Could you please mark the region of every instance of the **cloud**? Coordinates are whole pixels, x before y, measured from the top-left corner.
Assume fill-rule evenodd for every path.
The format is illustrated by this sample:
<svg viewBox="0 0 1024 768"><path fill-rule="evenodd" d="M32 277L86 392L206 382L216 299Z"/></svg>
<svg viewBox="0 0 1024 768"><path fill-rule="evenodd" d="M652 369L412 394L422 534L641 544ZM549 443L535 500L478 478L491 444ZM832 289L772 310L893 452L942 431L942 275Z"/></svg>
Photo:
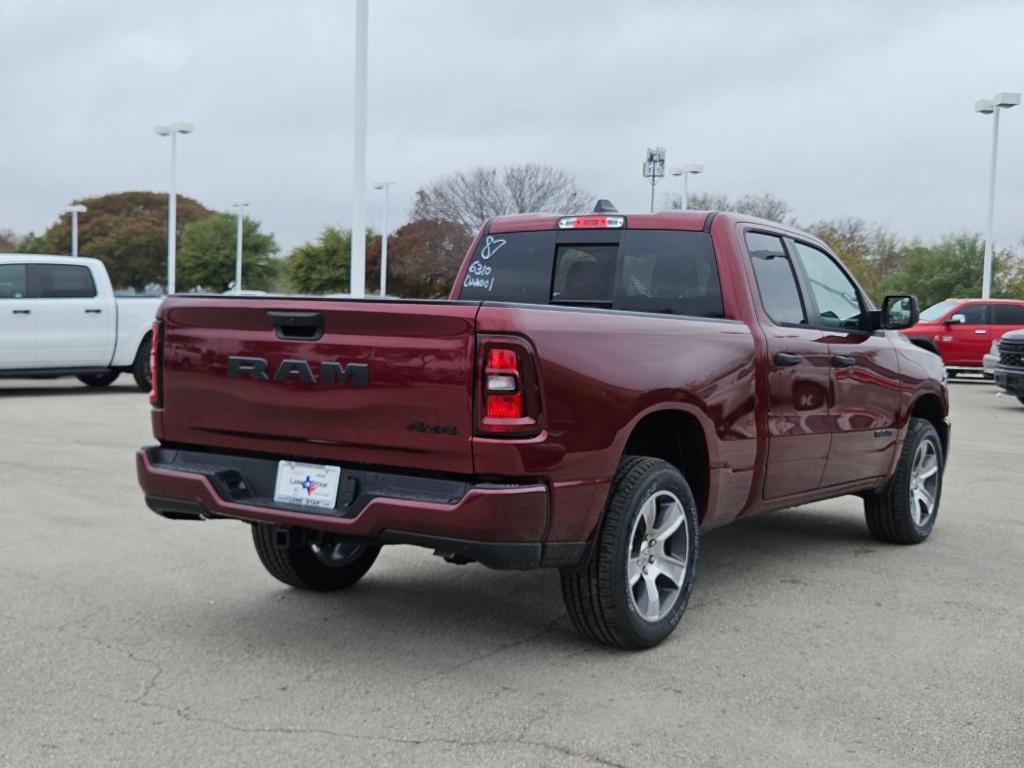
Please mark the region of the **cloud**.
<svg viewBox="0 0 1024 768"><path fill-rule="evenodd" d="M1024 8L1017 3L787 3L417 2L370 2L369 177L394 179L392 223L406 214L416 187L452 169L530 161L549 162L574 172L594 194L612 199L623 210L644 210L648 193L639 171L646 146L664 145L671 165L703 161L707 171L690 188L735 194L772 190L789 201L802 221L849 214L887 223L902 233L932 237L947 231L984 227L991 120L972 113L973 101L998 91L1022 89L1019 51L991 31L1021 26ZM151 131L156 122L192 120L197 132L179 141L179 190L219 209L242 197L286 248L314 236L324 224L347 224L350 215L353 7L338 2L214 3L178 2L7 3L1 8L0 87L0 227L41 230L75 197L127 189L167 189L170 148ZM1008 243L1024 236L1024 109L1003 114L996 239ZM381 195L370 192L370 220L380 220ZM679 182L666 179L660 191L671 191Z"/></svg>

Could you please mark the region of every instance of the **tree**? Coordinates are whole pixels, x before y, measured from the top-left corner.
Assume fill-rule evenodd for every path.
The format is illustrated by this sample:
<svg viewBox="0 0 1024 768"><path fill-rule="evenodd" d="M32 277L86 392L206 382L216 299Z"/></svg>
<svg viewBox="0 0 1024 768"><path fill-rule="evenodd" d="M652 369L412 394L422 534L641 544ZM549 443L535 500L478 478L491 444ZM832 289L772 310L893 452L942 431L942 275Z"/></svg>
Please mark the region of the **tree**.
<svg viewBox="0 0 1024 768"><path fill-rule="evenodd" d="M237 228L236 216L228 213L216 213L188 225L183 232L177 263L177 288L186 291L198 289L215 292L223 292L233 285L235 277ZM243 266L242 285L244 289L269 290L278 271L278 263L274 256L279 250L273 235L261 232L259 222L247 217L243 217Z"/></svg>
<svg viewBox="0 0 1024 768"><path fill-rule="evenodd" d="M0 229L0 252L5 253L15 252L17 249L21 238L9 229Z"/></svg>
<svg viewBox="0 0 1024 768"><path fill-rule="evenodd" d="M733 200L723 193L701 192L688 195L688 209L699 211L730 211L778 222L784 222L792 212L791 206L780 198L769 192L758 194L747 194ZM682 208L682 196L677 194L670 194L665 201L669 210L677 210Z"/></svg>
<svg viewBox="0 0 1024 768"><path fill-rule="evenodd" d="M75 200L88 206L88 212L79 216L79 251L81 255L97 257L105 263L115 287L128 287L141 291L152 285L163 285L166 280L168 195L154 192L123 192ZM70 252L70 215L63 215L40 236L30 235L22 239L18 251L25 253L65 254ZM188 225L213 213L193 199L179 195L177 203L177 231L180 236Z"/></svg>
<svg viewBox="0 0 1024 768"><path fill-rule="evenodd" d="M583 190L571 174L551 166L536 164L525 164L503 168L483 167L464 172L460 171L437 179L416 192L413 213L414 219L452 222L458 224L468 233L474 233L489 219L496 216L520 213L539 212L578 213L588 209L592 196Z"/></svg>
<svg viewBox="0 0 1024 768"><path fill-rule="evenodd" d="M288 256L288 267L289 283L294 292L316 294L335 293L348 293L350 286L351 243L352 231L333 227L325 227L318 239L312 242L307 242L295 248ZM369 245L376 235L367 229L367 244Z"/></svg>
<svg viewBox="0 0 1024 768"><path fill-rule="evenodd" d="M449 221L429 220L414 220L398 229L388 240L388 273L387 294L409 298L443 298L448 296L460 266L472 239L461 225ZM369 285L379 285L381 245L381 238L377 236L367 250L367 277Z"/></svg>

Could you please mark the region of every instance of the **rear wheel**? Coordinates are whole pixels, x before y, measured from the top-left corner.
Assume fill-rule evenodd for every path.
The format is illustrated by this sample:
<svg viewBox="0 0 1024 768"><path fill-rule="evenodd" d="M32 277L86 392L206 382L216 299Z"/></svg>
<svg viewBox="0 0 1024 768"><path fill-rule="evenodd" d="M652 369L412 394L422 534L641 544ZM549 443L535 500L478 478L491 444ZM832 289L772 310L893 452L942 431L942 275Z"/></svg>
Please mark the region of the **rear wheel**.
<svg viewBox="0 0 1024 768"><path fill-rule="evenodd" d="M865 497L865 517L870 531L875 538L881 541L902 544L915 544L924 541L931 533L938 513L944 464L941 441L933 425L925 419L911 418L895 473L883 488Z"/></svg>
<svg viewBox="0 0 1024 768"><path fill-rule="evenodd" d="M110 370L99 373L85 374L76 376L81 382L91 387L101 388L106 387L113 383L121 373L116 370Z"/></svg>
<svg viewBox="0 0 1024 768"><path fill-rule="evenodd" d="M151 334L147 334L141 343L137 351L131 370L132 374L139 389L146 392L150 391L152 386L150 366L150 353L152 342Z"/></svg>
<svg viewBox="0 0 1024 768"><path fill-rule="evenodd" d="M316 591L331 591L343 589L357 582L369 570L379 553L379 546L353 538L299 528L264 524L252 524L253 541L260 560L269 573L281 582L297 588Z"/></svg>
<svg viewBox="0 0 1024 768"><path fill-rule="evenodd" d="M628 649L652 647L666 638L674 630L687 606L696 573L699 537L696 504L686 480L676 468L661 459L627 456L619 465L591 557L582 567L561 571L563 597L573 625L583 636L602 643Z"/></svg>

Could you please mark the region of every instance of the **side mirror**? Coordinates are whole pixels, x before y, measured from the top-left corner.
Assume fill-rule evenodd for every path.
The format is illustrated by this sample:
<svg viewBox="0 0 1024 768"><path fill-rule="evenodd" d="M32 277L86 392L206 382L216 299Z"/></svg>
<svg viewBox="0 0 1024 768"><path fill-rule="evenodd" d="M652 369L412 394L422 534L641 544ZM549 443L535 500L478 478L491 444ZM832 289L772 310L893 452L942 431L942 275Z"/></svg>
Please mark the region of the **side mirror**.
<svg viewBox="0 0 1024 768"><path fill-rule="evenodd" d="M957 324L966 324L966 319L965 315L960 313L956 313L946 319L945 323L946 325Z"/></svg>
<svg viewBox="0 0 1024 768"><path fill-rule="evenodd" d="M911 295L889 295L884 298L881 313L881 328L888 330L900 330L912 327L919 321L919 307L916 297Z"/></svg>

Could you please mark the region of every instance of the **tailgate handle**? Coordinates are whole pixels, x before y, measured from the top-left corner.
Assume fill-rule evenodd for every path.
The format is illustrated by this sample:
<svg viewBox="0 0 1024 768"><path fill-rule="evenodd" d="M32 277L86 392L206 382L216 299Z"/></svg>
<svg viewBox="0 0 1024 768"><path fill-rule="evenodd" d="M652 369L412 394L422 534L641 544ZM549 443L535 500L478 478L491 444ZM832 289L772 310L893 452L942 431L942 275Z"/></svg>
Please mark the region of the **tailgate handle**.
<svg viewBox="0 0 1024 768"><path fill-rule="evenodd" d="M295 340L316 340L322 337L324 333L324 322L323 315L319 312L275 311L267 311L267 315L275 329L278 337L282 339Z"/></svg>

